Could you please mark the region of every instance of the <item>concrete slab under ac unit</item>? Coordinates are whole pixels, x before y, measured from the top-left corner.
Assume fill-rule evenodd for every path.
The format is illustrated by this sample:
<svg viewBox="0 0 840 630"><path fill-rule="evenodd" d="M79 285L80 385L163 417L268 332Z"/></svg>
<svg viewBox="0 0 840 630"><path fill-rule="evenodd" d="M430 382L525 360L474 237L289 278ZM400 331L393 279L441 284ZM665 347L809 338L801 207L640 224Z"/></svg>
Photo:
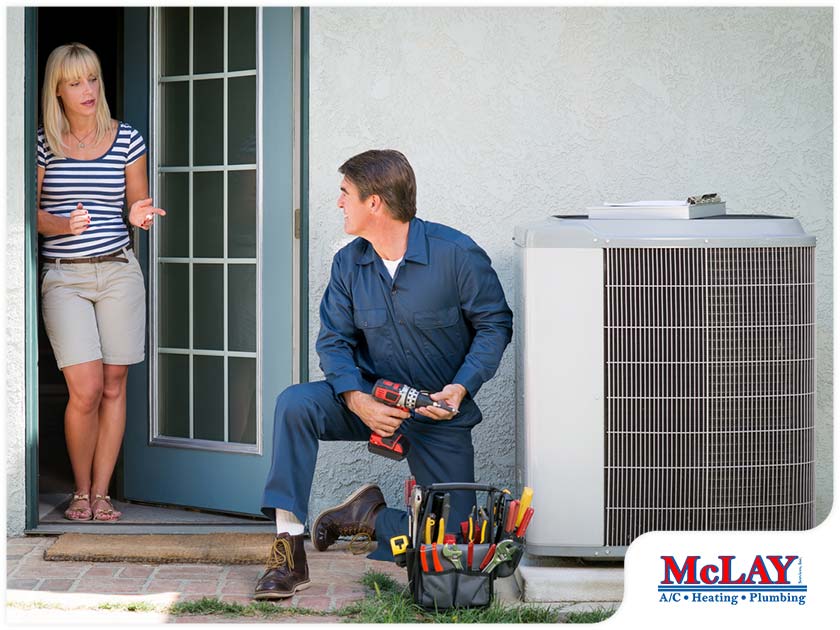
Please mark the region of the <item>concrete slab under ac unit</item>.
<svg viewBox="0 0 840 630"><path fill-rule="evenodd" d="M624 571L622 562L585 562L577 559L538 557L526 555L522 560L515 574L523 602L567 604L584 602L603 606L612 605L617 608L623 597Z"/></svg>

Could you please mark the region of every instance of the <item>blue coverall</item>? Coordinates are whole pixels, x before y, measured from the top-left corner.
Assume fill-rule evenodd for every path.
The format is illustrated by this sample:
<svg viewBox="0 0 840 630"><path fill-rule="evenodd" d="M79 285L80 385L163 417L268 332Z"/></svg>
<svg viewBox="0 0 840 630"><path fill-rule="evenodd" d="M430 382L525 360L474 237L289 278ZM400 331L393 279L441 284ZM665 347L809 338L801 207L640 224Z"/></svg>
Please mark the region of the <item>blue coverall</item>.
<svg viewBox="0 0 840 630"><path fill-rule="evenodd" d="M276 508L292 511L302 523L306 518L320 440L368 441L371 431L346 405L341 394L354 389L369 393L376 379L385 378L436 393L449 383L459 383L468 390L457 415L449 421L436 421L414 413L398 429L412 443L406 460L418 484L474 481L474 454L470 430L483 419L473 398L483 383L494 376L512 333L512 315L489 257L471 238L447 226L413 218L409 226L407 250L393 280L370 243L359 237L335 254L329 283L320 306L321 327L316 347L327 380L290 386L276 399L272 465L265 486L261 510L271 519ZM408 532L406 509L383 508L377 515L375 526L378 549L368 557L391 561L390 537ZM453 493L448 531L457 532L459 522L466 519L472 504L473 493Z"/></svg>

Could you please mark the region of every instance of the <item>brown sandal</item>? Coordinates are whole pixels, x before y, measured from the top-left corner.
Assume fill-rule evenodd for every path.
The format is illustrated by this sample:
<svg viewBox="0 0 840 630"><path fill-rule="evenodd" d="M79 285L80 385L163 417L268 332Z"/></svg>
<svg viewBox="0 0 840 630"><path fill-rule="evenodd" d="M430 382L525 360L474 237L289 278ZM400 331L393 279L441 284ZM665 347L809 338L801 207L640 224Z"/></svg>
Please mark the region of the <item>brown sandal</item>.
<svg viewBox="0 0 840 630"><path fill-rule="evenodd" d="M89 498L89 494L84 494L74 493L69 503L68 507L64 512L64 518L73 521L88 521L92 519L93 515Z"/></svg>
<svg viewBox="0 0 840 630"><path fill-rule="evenodd" d="M94 521L105 522L113 522L118 520L122 515L120 511L115 510L108 495L102 495L96 494L92 504L93 512L92 517ZM105 507L99 507L104 503Z"/></svg>

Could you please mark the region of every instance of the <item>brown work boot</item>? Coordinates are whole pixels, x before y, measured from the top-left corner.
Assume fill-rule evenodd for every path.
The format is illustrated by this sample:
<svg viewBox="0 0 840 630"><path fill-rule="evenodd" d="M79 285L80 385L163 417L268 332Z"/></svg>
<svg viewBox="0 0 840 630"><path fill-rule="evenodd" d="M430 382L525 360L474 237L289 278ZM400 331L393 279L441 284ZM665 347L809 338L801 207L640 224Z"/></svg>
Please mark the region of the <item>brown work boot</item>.
<svg viewBox="0 0 840 630"><path fill-rule="evenodd" d="M307 588L310 584L308 569L304 547L304 534L291 536L287 533L283 533L276 536L266 564L266 568L255 588L255 600L267 600L282 599L291 597L298 591Z"/></svg>
<svg viewBox="0 0 840 630"><path fill-rule="evenodd" d="M321 513L314 522L311 531L311 536L314 547L319 551L324 551L329 547L341 536L353 536L355 540L358 535L365 535L372 541L375 536L374 526L376 513L385 505L385 499L380 489L375 484L367 484L358 489L342 503Z"/></svg>

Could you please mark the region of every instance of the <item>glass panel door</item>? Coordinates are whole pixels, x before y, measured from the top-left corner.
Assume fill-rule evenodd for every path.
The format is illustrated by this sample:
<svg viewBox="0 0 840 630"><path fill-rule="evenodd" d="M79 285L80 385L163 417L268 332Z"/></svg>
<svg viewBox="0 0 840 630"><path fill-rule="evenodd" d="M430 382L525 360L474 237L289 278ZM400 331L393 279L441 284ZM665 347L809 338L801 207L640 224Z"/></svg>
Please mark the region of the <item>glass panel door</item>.
<svg viewBox="0 0 840 630"><path fill-rule="evenodd" d="M125 80L146 81L151 90L150 179L152 198L167 211L150 232L149 285L148 405L130 404L123 457L125 497L130 500L259 516L263 486L271 461L274 400L294 380L296 303L294 289L295 267L294 205L297 192L295 144L298 54L296 40L300 9L287 8L159 7L152 10L150 76L135 74Z"/></svg>
<svg viewBox="0 0 840 630"><path fill-rule="evenodd" d="M158 81L160 157L157 168L161 204L168 216L158 222L153 262L156 278L153 348L153 415L151 443L212 450L260 452L259 353L257 315L260 309L258 289L259 246L258 139L257 11L253 8L174 7L160 9Z"/></svg>

